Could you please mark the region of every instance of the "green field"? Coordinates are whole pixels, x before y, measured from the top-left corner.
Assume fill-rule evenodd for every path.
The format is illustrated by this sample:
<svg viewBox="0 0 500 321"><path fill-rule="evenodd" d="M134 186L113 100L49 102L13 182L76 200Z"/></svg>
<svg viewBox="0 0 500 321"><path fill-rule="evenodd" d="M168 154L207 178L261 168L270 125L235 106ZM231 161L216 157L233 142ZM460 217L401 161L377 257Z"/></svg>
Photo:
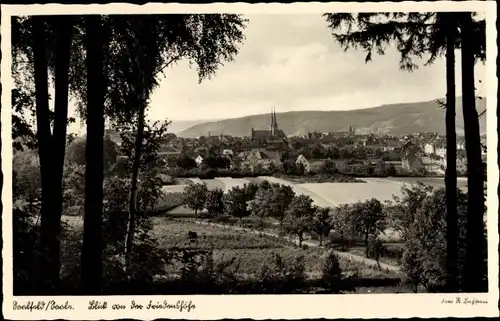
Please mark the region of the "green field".
<svg viewBox="0 0 500 321"><path fill-rule="evenodd" d="M238 267L237 273L249 277L257 275L264 264L270 264L273 259L273 253L278 254L287 262L293 263L294 259L300 255L304 255L306 267L306 274L311 278L317 278L321 276L321 257L325 250L321 248L300 249L283 239L270 236L260 236L247 231L236 231L229 227L225 228L198 224L191 221L156 217L153 221L153 227L152 234L158 242L160 247L166 249L171 248L190 247L187 236L189 231L197 232L198 236L198 247L204 249L214 249L215 263L224 260L228 260L235 256ZM379 278L396 277L395 273L379 269L375 267L343 258L339 258L342 271L347 274L353 274L367 278ZM179 266L171 266L171 272L175 273Z"/></svg>

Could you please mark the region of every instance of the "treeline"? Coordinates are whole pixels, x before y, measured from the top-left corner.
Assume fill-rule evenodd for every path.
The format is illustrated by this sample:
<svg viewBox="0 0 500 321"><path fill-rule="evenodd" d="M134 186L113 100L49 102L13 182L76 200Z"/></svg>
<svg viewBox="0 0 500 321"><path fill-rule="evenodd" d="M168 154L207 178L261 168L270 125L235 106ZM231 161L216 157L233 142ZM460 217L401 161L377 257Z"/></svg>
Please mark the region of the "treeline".
<svg viewBox="0 0 500 321"><path fill-rule="evenodd" d="M329 159L323 160L320 165L307 170L302 163L298 163L294 160L286 160L278 165L272 162L265 164L257 164L251 168L247 165L234 164L234 166L230 166L230 161L228 157L218 157L213 159L225 159L210 166L204 161L199 167L194 160L186 156L178 159L176 166L164 171L164 173L173 177L179 177L183 178L192 177L198 177L202 179L210 179L216 177L232 177L237 178L267 176L278 176L282 175L297 176L323 176L340 182L353 181L355 177L423 177L437 175L422 168L419 168L414 170L398 169L392 164L387 164L382 161L372 164L367 164L363 161L350 160L339 162Z"/></svg>
<svg viewBox="0 0 500 321"><path fill-rule="evenodd" d="M86 121L85 163L79 176L83 196L80 200L84 214L83 233L77 251L81 260L77 278L69 283L88 294L99 294L103 287L106 262L110 257L121 257L113 264L128 272L123 281L139 270L135 263L142 249L134 241L140 232L141 207L153 202L149 189L156 193L155 180L144 172L152 154L144 155L146 149L158 149L158 135L168 126L168 122L150 124L147 119L148 100L164 69L184 58L196 65L200 81L214 74L223 61L231 61L237 53L247 21L239 15L184 14L180 15L160 15L20 16L12 19L12 47L13 75L16 85L12 92L13 126L13 140L24 139L25 145L37 148L41 189L37 203L24 199L13 212L14 220L19 220L14 230L14 266L18 277L15 281L15 288L19 281L39 294L61 293L63 268L61 240L65 238L62 217L65 207L64 182L68 124L75 120L68 117L68 103L70 95L75 98L78 116ZM125 172L128 179L113 176L108 180L105 175L104 152L105 123L129 136L130 142L127 147L131 161ZM122 218L125 203L127 216L125 238L121 246L108 247L106 225L108 213L119 213ZM106 189L121 186L120 198L121 206L114 208ZM53 81L55 93L54 108L49 107L49 85ZM28 266L29 273L24 273L23 266L29 261L36 269L36 273ZM36 127L29 120L28 115L35 115ZM34 255L27 262L25 249ZM22 144L15 144L15 148L23 148Z"/></svg>
<svg viewBox="0 0 500 321"><path fill-rule="evenodd" d="M195 211L195 216L204 208L209 216L227 224L227 215L237 218L241 227L245 218L254 218L256 223L249 225L262 233L267 228L296 238L300 247L305 239L313 234L319 238L319 246L325 245L324 240L329 240L326 245L331 246L340 245L341 250L348 250L352 243L362 240L366 257L374 259L379 265L379 259L384 256L399 260L405 275L405 281L416 293L421 286L428 292L446 292L446 230L446 197L444 188L435 188L419 183L402 189L402 197L395 197L392 202L383 203L374 198L332 208L315 207L311 198L305 195L296 195L290 186L263 181L261 184L251 183L232 188L226 194L220 189L208 190L204 183L191 184L185 189L184 198L186 205ZM466 239L467 195L457 189L459 221L459 286L464 286L463 282ZM380 237L389 230L404 244L400 252L393 252L386 247ZM481 290L487 292L487 271L483 270ZM483 239L486 243L486 229L483 225ZM269 220L275 220L277 225L269 224ZM486 261L477 263L485 265Z"/></svg>

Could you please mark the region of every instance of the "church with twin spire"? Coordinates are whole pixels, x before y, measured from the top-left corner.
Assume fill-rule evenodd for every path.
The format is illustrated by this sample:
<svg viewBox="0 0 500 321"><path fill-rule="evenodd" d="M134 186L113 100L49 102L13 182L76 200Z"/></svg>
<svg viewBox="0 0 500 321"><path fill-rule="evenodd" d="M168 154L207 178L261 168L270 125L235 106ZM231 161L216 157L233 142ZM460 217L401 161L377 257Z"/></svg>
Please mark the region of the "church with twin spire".
<svg viewBox="0 0 500 321"><path fill-rule="evenodd" d="M274 108L272 108L271 115L271 121L270 128L268 129L256 129L252 128L251 131L251 136L252 140L268 141L272 141L276 139L285 139L286 135L283 130L279 129L277 121L276 114Z"/></svg>

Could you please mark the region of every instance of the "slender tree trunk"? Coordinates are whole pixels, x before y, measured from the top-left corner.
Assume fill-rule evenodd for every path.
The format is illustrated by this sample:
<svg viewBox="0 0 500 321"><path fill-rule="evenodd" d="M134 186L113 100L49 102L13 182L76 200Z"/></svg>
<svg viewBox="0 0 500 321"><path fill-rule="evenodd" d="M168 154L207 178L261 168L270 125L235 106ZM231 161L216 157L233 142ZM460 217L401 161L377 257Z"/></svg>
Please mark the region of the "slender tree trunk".
<svg viewBox="0 0 500 321"><path fill-rule="evenodd" d="M447 90L446 103L446 145L446 164L447 164L445 176L446 190L447 231L447 287L449 292L458 292L457 284L458 236L457 197L456 145L456 116L455 65L455 58L456 26L455 13L444 13L446 16L447 29L446 50L446 86Z"/></svg>
<svg viewBox="0 0 500 321"><path fill-rule="evenodd" d="M132 169L131 187L130 191L129 200L129 216L127 230L125 250L127 263L126 265L129 266L132 252L133 240L135 234L135 230L137 211L137 201L138 179L140 163L140 159L142 150L143 137L144 129L144 112L145 114L144 106L140 106L137 135L135 146L134 161ZM143 104L142 99L141 100L141 104ZM144 93L142 96L144 97Z"/></svg>
<svg viewBox="0 0 500 321"><path fill-rule="evenodd" d="M142 35L142 23L140 19L138 24L137 33L133 34L136 51L136 67L138 70L139 79L137 79L138 90L140 97L139 114L137 128L137 133L135 145L134 160L132 169L131 184L129 199L129 215L125 245L126 267L130 266L130 261L132 253L133 241L135 230L137 211L137 194L139 169L141 160L142 148L144 136L144 129L146 102L146 69L144 53L140 39Z"/></svg>
<svg viewBox="0 0 500 321"><path fill-rule="evenodd" d="M55 258L54 250L56 250L58 245L54 246L56 241L54 237L55 233L52 229L51 218L53 203L51 189L50 167L52 164L48 160L47 156L51 153L49 148L51 138L49 114L48 89L48 69L46 51L46 34L44 16L34 16L32 22L34 73L35 88L37 136L40 165L42 192L41 190L41 214L39 267L40 289L43 292L50 292L57 285L59 278L59 270L55 266L55 262L48 258Z"/></svg>
<svg viewBox="0 0 500 321"><path fill-rule="evenodd" d="M322 246L323 240L323 234L320 233L319 236L319 246Z"/></svg>
<svg viewBox="0 0 500 321"><path fill-rule="evenodd" d="M39 146L40 167L42 179L42 200L40 238L41 253L39 263L41 287L41 291L50 293L58 289L59 283L60 261L60 236L62 209L62 181L66 140L68 103L68 78L71 40L73 32L71 18L67 17L57 17L52 20L56 36L55 63L55 84L54 135L51 134L51 128L50 113L48 101L48 80L46 35L44 17L34 17L33 22L36 105L37 135Z"/></svg>
<svg viewBox="0 0 500 321"><path fill-rule="evenodd" d="M105 40L103 36L102 19L99 15L86 16L87 44L87 115L86 119L87 131L85 156L86 160L85 181L85 200L84 233L82 253L81 276L81 285L85 294L98 294L102 286L102 260L103 254L102 233L103 190L104 168L103 163L104 111L105 82L104 77L104 52Z"/></svg>
<svg viewBox="0 0 500 321"><path fill-rule="evenodd" d="M364 241L365 247L365 256L368 257L368 235L369 237L368 233L365 233Z"/></svg>
<svg viewBox="0 0 500 321"><path fill-rule="evenodd" d="M468 205L466 239L466 253L464 277L465 287L465 292L479 292L484 290L484 283L483 279L487 270L485 254L485 249L483 221L484 217L484 173L481 156L480 131L478 115L475 103L475 84L474 69L475 59L473 49L474 45L474 41L472 33L472 20L471 13L461 13L461 20L462 42L462 73L463 111L468 178Z"/></svg>

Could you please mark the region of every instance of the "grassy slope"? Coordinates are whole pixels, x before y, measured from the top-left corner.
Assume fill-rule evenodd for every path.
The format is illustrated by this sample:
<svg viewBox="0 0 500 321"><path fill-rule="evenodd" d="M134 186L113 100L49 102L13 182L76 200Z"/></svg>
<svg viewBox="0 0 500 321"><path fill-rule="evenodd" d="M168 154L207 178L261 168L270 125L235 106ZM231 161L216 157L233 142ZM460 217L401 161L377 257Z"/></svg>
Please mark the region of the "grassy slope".
<svg viewBox="0 0 500 321"><path fill-rule="evenodd" d="M320 258L324 250L317 248L310 248L305 250L294 247L285 240L266 236L261 237L255 234L210 226L197 224L193 222L171 220L164 218L154 218L152 235L157 239L161 247L166 248L187 246L187 235L189 231L197 232L199 240L198 246L202 248L213 248L216 261L228 260L235 256L239 263L238 273L244 274L248 276L256 275L260 270L263 264L271 264L273 260L273 253L279 254L286 261L291 261L299 255L303 255L306 263L306 272L309 277L319 277L321 273L321 262ZM340 258L341 269L345 272L356 272L360 277L379 278L394 277L393 273L383 270L379 270L364 264ZM172 270L178 268L174 266Z"/></svg>
<svg viewBox="0 0 500 321"><path fill-rule="evenodd" d="M349 125L352 124L362 131L383 132L399 135L417 132L445 132L444 112L441 106L435 101L385 105L378 107L344 111L302 111L281 113L277 115L280 128L284 130L287 135L300 135L317 130L322 132L347 130ZM180 137L195 137L204 135L208 132L215 135L222 134L237 136L248 136L252 128L267 128L269 121L269 115L263 114L204 123L196 125L178 133ZM457 132L463 132L463 116L461 112L457 112ZM477 102L478 111L485 110L486 103L484 99ZM480 121L483 131L485 131L485 116ZM461 99L457 99L457 110L461 111Z"/></svg>

